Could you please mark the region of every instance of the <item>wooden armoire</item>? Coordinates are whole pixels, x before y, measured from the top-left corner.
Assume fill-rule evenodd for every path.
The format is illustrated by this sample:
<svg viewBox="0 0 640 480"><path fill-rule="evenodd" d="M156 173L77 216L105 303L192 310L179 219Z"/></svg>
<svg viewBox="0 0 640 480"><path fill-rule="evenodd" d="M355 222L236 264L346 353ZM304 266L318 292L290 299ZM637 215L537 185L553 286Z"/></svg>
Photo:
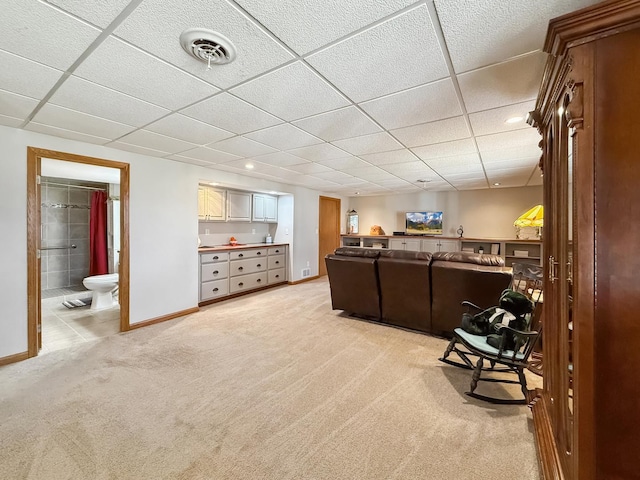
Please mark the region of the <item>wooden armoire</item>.
<svg viewBox="0 0 640 480"><path fill-rule="evenodd" d="M545 215L543 236L545 257L545 272L543 330L543 359L544 387L535 392L532 409L542 474L545 479L605 480L640 479L640 0L611 0L553 19L550 23L544 49L549 55L536 107L529 120L542 134Z"/></svg>

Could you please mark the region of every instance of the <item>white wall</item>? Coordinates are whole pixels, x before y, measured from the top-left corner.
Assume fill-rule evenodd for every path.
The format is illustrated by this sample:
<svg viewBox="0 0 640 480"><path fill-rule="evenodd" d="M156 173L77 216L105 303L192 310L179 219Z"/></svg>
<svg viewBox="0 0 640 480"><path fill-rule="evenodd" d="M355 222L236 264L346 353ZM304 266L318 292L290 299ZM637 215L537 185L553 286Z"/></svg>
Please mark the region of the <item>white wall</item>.
<svg viewBox="0 0 640 480"><path fill-rule="evenodd" d="M273 190L286 192L291 186L197 166L123 151L7 127L0 126L0 143L2 150L0 165L0 263L3 273L0 277L0 358L27 351L27 303L26 232L27 228L26 201L26 154L28 146L96 157L130 164L130 320L132 324L195 307L198 300L198 258L196 253L198 234L197 207L197 188L199 180L215 181L249 190L269 191ZM295 240L302 250L292 252L292 280L299 279L302 266L309 259L313 270L317 271L317 214L319 193L300 187L295 187Z"/></svg>
<svg viewBox="0 0 640 480"><path fill-rule="evenodd" d="M359 215L360 234L368 234L372 224L381 225L387 235L392 235L393 231L405 231L405 211L443 211L443 228L445 236L458 236L456 232L459 226L463 225L465 237L515 238L514 220L532 206L542 203L543 194L541 185L532 187L483 189L455 192L422 192L415 194L394 195L371 197L350 197L349 208L355 209Z"/></svg>

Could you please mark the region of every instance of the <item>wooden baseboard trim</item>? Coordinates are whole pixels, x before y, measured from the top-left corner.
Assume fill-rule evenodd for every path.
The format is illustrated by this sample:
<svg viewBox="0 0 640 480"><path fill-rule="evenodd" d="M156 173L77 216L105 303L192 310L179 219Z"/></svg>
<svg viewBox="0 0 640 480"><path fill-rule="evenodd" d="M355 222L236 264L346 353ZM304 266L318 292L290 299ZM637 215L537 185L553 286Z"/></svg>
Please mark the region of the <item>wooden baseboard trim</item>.
<svg viewBox="0 0 640 480"><path fill-rule="evenodd" d="M287 281L265 286L246 291L238 292L221 297L201 302L199 304L200 307L217 303L249 294L254 293L275 287L288 284Z"/></svg>
<svg viewBox="0 0 640 480"><path fill-rule="evenodd" d="M0 366L1 366L25 360L29 358L29 352L27 351L28 352L23 352L3 357L0 357Z"/></svg>
<svg viewBox="0 0 640 480"><path fill-rule="evenodd" d="M551 424L551 418L548 407L549 403L548 394L541 389L537 389L529 392L527 400L532 411L534 426L535 441L537 450L541 476L543 480L564 480L565 478L552 429Z"/></svg>
<svg viewBox="0 0 640 480"><path fill-rule="evenodd" d="M199 307L194 307L188 309L158 317L148 320L129 325L129 331L132 330L163 322L166 321L191 314L199 311Z"/></svg>
<svg viewBox="0 0 640 480"><path fill-rule="evenodd" d="M318 279L321 277L318 275L311 277L295 281L288 281L289 285L295 285Z"/></svg>

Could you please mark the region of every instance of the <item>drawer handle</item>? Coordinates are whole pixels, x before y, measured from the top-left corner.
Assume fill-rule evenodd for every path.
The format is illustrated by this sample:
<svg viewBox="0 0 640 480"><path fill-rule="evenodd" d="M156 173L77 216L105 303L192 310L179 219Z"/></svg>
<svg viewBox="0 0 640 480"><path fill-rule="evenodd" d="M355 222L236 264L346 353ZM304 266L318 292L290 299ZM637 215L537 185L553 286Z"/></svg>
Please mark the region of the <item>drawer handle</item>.
<svg viewBox="0 0 640 480"><path fill-rule="evenodd" d="M277 249L276 248L275 253L279 253L279 249Z"/></svg>
<svg viewBox="0 0 640 480"><path fill-rule="evenodd" d="M276 261L275 264L279 264L279 261Z"/></svg>
<svg viewBox="0 0 640 480"><path fill-rule="evenodd" d="M259 278L255 281L257 281L257 283L261 282L261 279Z"/></svg>
<svg viewBox="0 0 640 480"><path fill-rule="evenodd" d="M243 254L241 253L237 256L242 257L243 257Z"/></svg>
<svg viewBox="0 0 640 480"><path fill-rule="evenodd" d="M217 292L219 289L217 287L213 289L212 292Z"/></svg>
<svg viewBox="0 0 640 480"><path fill-rule="evenodd" d="M274 276L276 277L274 278L279 278L279 274Z"/></svg>
<svg viewBox="0 0 640 480"><path fill-rule="evenodd" d="M243 282L241 282L237 285L239 286L243 286Z"/></svg>
<svg viewBox="0 0 640 480"><path fill-rule="evenodd" d="M261 255L261 252L259 251L258 250L257 255Z"/></svg>
<svg viewBox="0 0 640 480"><path fill-rule="evenodd" d="M213 271L213 275L217 275L219 272L220 271L217 270Z"/></svg>
<svg viewBox="0 0 640 480"><path fill-rule="evenodd" d="M237 268L239 269L238 270L242 271L243 269L243 267L241 266Z"/></svg>
<svg viewBox="0 0 640 480"><path fill-rule="evenodd" d="M211 259L216 260L220 258L217 256L215 256Z"/></svg>
<svg viewBox="0 0 640 480"><path fill-rule="evenodd" d="M261 267L261 264L257 264L257 267Z"/></svg>

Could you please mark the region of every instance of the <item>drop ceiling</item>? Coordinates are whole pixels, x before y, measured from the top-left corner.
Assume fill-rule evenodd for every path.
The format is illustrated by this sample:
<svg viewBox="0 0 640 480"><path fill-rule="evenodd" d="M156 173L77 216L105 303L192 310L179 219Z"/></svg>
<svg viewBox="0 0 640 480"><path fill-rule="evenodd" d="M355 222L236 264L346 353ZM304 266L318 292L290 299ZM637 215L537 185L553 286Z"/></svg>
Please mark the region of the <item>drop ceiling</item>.
<svg viewBox="0 0 640 480"><path fill-rule="evenodd" d="M525 116L533 109L547 56L541 51L549 19L595 3L587 0L432 0L428 1L394 0L87 0L4 0L0 29L0 124L149 155L348 196L473 189L540 185L538 134L522 120L505 124L506 119ZM208 67L187 54L180 46L179 35L188 28L209 28L227 37L236 47L237 59L231 64Z"/></svg>

